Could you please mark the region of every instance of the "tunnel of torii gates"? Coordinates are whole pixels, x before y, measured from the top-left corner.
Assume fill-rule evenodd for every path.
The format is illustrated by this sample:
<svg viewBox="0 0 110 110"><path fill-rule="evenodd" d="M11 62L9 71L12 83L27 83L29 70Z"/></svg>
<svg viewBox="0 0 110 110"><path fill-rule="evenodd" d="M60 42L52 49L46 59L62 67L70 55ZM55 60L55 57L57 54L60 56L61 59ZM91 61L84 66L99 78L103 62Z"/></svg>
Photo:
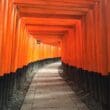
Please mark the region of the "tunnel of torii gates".
<svg viewBox="0 0 110 110"><path fill-rule="evenodd" d="M61 59L64 69L68 76L74 77L74 75L82 81L85 85L87 84L86 90L87 89L94 92L94 97L98 100L105 105L109 105L110 99L110 84L109 80L110 72L110 14L110 0L43 0L45 1L39 0L0 0L0 77L4 77L8 75L16 73L16 71L33 62L50 58L57 58L61 57Z"/></svg>

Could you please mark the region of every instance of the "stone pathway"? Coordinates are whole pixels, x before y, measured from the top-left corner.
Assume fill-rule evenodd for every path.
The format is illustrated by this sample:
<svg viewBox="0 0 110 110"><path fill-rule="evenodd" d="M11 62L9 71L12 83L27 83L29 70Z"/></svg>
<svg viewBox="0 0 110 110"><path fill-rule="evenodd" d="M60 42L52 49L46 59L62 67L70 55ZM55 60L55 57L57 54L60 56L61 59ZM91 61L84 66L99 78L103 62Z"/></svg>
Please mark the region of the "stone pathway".
<svg viewBox="0 0 110 110"><path fill-rule="evenodd" d="M58 70L58 69L61 64L62 63L59 62L55 63L49 64L44 67L40 69L33 79L29 89L26 96L23 104L21 108L21 110L89 110L86 105L82 102L80 100L76 95L73 90L69 87L63 78L59 75Z"/></svg>

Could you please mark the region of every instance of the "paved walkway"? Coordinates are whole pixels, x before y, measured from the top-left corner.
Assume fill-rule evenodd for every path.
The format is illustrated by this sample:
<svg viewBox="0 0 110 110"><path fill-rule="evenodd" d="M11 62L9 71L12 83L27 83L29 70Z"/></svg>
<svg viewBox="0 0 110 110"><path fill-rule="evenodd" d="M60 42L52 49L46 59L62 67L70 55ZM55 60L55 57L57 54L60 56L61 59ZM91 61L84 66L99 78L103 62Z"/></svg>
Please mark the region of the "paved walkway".
<svg viewBox="0 0 110 110"><path fill-rule="evenodd" d="M38 72L33 79L33 80L28 91L23 104L21 110L89 110L84 103L83 104L80 100L66 83L62 77L58 74L58 68L61 64L58 62L59 63L55 63L49 64L44 67L38 71Z"/></svg>

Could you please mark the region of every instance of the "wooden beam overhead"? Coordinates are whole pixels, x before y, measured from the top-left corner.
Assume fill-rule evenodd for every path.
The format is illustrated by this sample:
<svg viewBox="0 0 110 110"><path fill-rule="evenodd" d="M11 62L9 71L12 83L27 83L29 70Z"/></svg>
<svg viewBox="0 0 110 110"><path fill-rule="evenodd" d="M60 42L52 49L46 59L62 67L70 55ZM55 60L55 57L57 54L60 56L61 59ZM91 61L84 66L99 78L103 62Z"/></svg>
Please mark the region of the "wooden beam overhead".
<svg viewBox="0 0 110 110"><path fill-rule="evenodd" d="M75 15L62 14L41 14L37 13L39 14L35 13L20 13L20 15L19 13L20 17L28 17L41 18L54 18L67 19L81 19L82 15L81 14L80 16L77 12ZM77 14L78 14L77 16L76 14ZM85 13L85 15L86 15L86 14ZM84 16L84 15L83 14L83 16Z"/></svg>
<svg viewBox="0 0 110 110"><path fill-rule="evenodd" d="M42 18L28 17L22 17L22 19L21 19L24 24L28 24L41 25L62 25L66 26L71 25L72 26L78 22L80 21L80 20L68 18L68 19L54 18Z"/></svg>
<svg viewBox="0 0 110 110"><path fill-rule="evenodd" d="M50 27L60 28L58 27L65 28L71 28L69 29L74 28L74 25L61 25L49 24L33 24L29 23L27 24L26 25L26 26L30 26L43 27L47 27L52 28Z"/></svg>
<svg viewBox="0 0 110 110"><path fill-rule="evenodd" d="M51 5L58 6L63 6L67 7L68 6L73 7L77 6L78 7L90 7L94 5L94 3L98 1L99 0L67 0L69 1L65 0L53 0L55 1L49 0L43 0L45 1L41 0L32 0L34 1L30 0L14 0L14 3L20 5L20 6L23 5L21 6L26 5L44 5L53 6Z"/></svg>
<svg viewBox="0 0 110 110"><path fill-rule="evenodd" d="M54 31L56 30L52 31L46 31L40 30L42 31L30 31L30 34L35 35L63 35L69 31L64 30L66 31L58 31L60 30Z"/></svg>

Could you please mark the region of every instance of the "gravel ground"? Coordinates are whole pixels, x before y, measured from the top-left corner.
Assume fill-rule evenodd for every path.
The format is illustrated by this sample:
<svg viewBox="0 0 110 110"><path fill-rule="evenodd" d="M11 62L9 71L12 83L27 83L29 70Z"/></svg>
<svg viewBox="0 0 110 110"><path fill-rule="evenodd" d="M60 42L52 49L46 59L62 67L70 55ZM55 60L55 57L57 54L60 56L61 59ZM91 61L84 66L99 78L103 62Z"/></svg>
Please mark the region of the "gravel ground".
<svg viewBox="0 0 110 110"><path fill-rule="evenodd" d="M84 102L89 109L90 110L103 110L102 106L100 105L102 104L98 104L100 103L96 101L91 94L86 92L79 87L78 86L75 82L74 84L74 81L70 81L64 74L63 76L64 73L61 66L59 68L59 72L61 76L62 77L63 77L68 84L79 98L82 102Z"/></svg>
<svg viewBox="0 0 110 110"><path fill-rule="evenodd" d="M90 109L88 110L103 110L101 106L98 102L94 100L92 96L88 93L86 93L82 90L72 81L70 81L64 77L62 75L63 69L62 71L61 67L59 67L59 71L60 75L64 78L67 83L72 89L74 92L82 102L84 102L87 107ZM8 104L8 108L7 106L8 109L3 109L6 110L20 110L22 105L27 92L29 88L29 86L31 82L32 76L29 81L27 82L29 83L24 84L24 88L18 91L15 90L17 89L14 90L13 95L10 100Z"/></svg>
<svg viewBox="0 0 110 110"><path fill-rule="evenodd" d="M79 98L67 83L59 74L59 70L58 67L62 65L61 64L60 62L56 63L53 63L45 65L44 67L40 69L36 75L34 77L31 84L24 101L22 106L21 109L22 110L89 110L88 108Z"/></svg>

